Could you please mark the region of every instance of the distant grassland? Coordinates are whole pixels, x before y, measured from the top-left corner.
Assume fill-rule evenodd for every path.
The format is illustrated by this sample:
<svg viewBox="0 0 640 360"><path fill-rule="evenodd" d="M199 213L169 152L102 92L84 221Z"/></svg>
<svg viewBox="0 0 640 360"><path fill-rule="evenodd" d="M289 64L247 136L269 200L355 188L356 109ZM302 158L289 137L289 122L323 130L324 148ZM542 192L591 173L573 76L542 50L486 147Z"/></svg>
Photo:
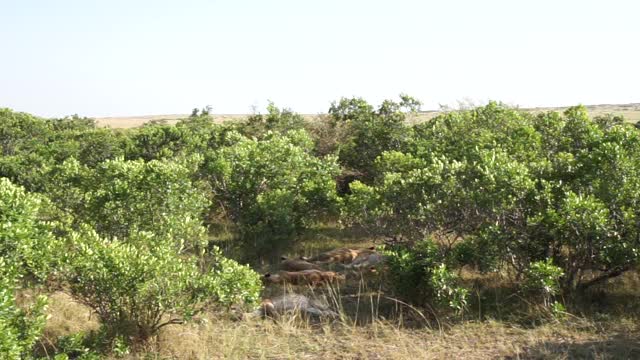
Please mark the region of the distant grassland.
<svg viewBox="0 0 640 360"><path fill-rule="evenodd" d="M145 123L152 121L166 120L168 124L173 124L180 119L188 117L188 114L168 114L164 115L154 115L119 117L109 117L95 118L99 126L106 126L114 128L129 128L141 126ZM613 105L609 104L599 105L588 105L586 106L591 116L595 116L607 114L622 115L628 121L634 123L640 121L640 103ZM249 114L212 114L213 120L219 123L246 118ZM428 120L443 112L434 110L432 111L423 111L408 120L414 123ZM533 113L549 111L563 111L568 107L551 107L547 108L524 108L522 109ZM311 121L322 117L326 114L305 114L302 116Z"/></svg>

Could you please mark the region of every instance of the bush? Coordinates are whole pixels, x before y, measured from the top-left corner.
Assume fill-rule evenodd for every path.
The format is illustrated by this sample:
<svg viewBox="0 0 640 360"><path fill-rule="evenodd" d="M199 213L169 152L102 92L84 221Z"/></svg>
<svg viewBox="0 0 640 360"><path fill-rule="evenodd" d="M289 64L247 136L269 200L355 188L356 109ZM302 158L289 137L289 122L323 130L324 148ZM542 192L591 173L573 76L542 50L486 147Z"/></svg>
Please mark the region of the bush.
<svg viewBox="0 0 640 360"><path fill-rule="evenodd" d="M91 118L81 117L77 115L69 116L64 118L56 119L51 119L45 120L52 130L57 131L82 131L92 130L96 128L96 121Z"/></svg>
<svg viewBox="0 0 640 360"><path fill-rule="evenodd" d="M267 114L254 114L250 116L244 121L234 125L235 129L242 134L250 138L262 138L270 132L278 133L283 135L291 131L304 130L305 124L304 117L288 109L279 109L273 102L269 102L267 109Z"/></svg>
<svg viewBox="0 0 640 360"><path fill-rule="evenodd" d="M560 278L564 275L562 269L554 265L552 259L548 259L544 261L539 261L532 263L526 274L525 284L525 288L541 295L545 307L550 307L552 298L560 292Z"/></svg>
<svg viewBox="0 0 640 360"><path fill-rule="evenodd" d="M101 346L95 336L91 336L95 333L89 333L80 332L72 334L59 337L56 342L55 346L56 352L55 360L66 360L70 359L91 360L98 360L102 358L96 350Z"/></svg>
<svg viewBox="0 0 640 360"><path fill-rule="evenodd" d="M444 257L440 254L436 245L430 240L423 240L412 246L402 245L397 245L388 250L384 251L388 268L388 278L390 286L401 298L418 305L443 305L460 313L466 308L467 290L458 285L457 276L448 269L444 263Z"/></svg>
<svg viewBox="0 0 640 360"><path fill-rule="evenodd" d="M27 275L30 279L45 280L59 262L58 256L62 247L62 243L54 237L52 231L53 225L42 220L43 212L42 206L43 200L39 195L26 192L24 188L13 185L7 178L0 178L0 259L13 268L21 275Z"/></svg>
<svg viewBox="0 0 640 360"><path fill-rule="evenodd" d="M34 116L24 113L14 112L7 108L0 108L0 155L7 156L15 155L30 149L44 142L51 133L50 126L43 120Z"/></svg>
<svg viewBox="0 0 640 360"><path fill-rule="evenodd" d="M369 184L377 174L373 165L376 158L386 151L399 150L404 149L410 134L409 128L404 124L407 113L419 110L420 102L406 95L401 95L401 101L397 103L386 99L377 110L360 98L347 99L343 98L338 102L332 103L329 113L333 126L339 129L337 133L340 137L339 146L339 162L349 171L360 175L358 179Z"/></svg>
<svg viewBox="0 0 640 360"><path fill-rule="evenodd" d="M202 149L204 140L201 136L196 136L197 133L191 129L183 126L163 125L158 125L152 124L131 130L129 134L130 143L128 144L126 160L136 160L140 159L147 161L165 159L193 154Z"/></svg>
<svg viewBox="0 0 640 360"><path fill-rule="evenodd" d="M245 244L254 251L278 251L297 232L326 215L335 212L338 199L336 194L334 178L337 174L338 168L333 157L322 159L315 158L311 153L313 144L304 131L292 131L285 135L269 132L262 140L242 138L234 145L209 153L205 170L213 190L216 209L238 225Z"/></svg>
<svg viewBox="0 0 640 360"><path fill-rule="evenodd" d="M499 270L501 265L500 249L498 248L496 243L490 234L481 234L477 236L470 236L456 243L451 250L447 264L451 266L461 268L467 265L471 266L477 271L485 273Z"/></svg>
<svg viewBox="0 0 640 360"><path fill-rule="evenodd" d="M70 294L78 301L90 307L99 317L108 339L114 340L118 335L133 342L144 342L157 333L162 327L187 321L211 304L226 306L241 303L254 303L258 298L261 289L260 276L247 267L225 258L216 250L210 255L212 264L204 270L199 257L178 255L172 246L162 245L169 243L149 233L140 232L132 234L127 242L104 239L92 231L73 234L72 242L76 246L70 254L65 277L69 285Z"/></svg>
<svg viewBox="0 0 640 360"><path fill-rule="evenodd" d="M93 169L83 166L73 159L56 168L48 191L53 201L61 208L74 214L76 230L82 224L90 224L102 237L126 239L133 233L140 231L152 232L164 239L172 239L180 251L204 245L206 241L205 230L202 226L202 216L208 205L206 188L191 180L197 170L198 158L191 162L176 162L168 160L144 162L140 160L135 161L111 160L103 162Z"/></svg>
<svg viewBox="0 0 640 360"><path fill-rule="evenodd" d="M16 306L15 299L16 284L18 275L17 271L5 262L5 259L0 257L0 297L0 354L3 359L27 359L31 358L31 352L34 345L41 335L45 326L46 318L45 309L46 311L47 299L43 296L38 296L34 304L26 310L22 310Z"/></svg>
<svg viewBox="0 0 640 360"><path fill-rule="evenodd" d="M107 160L114 160L125 156L126 149L129 146L128 139L123 133L108 129L101 128L87 131L78 132L73 135L79 143L77 154L77 158L80 163L94 169L100 163Z"/></svg>
<svg viewBox="0 0 640 360"><path fill-rule="evenodd" d="M591 286L621 274L637 265L640 259L640 221L640 133L618 118L603 118L591 120L583 107L569 108L564 114L546 113L535 116L494 103L468 111L446 113L415 127L405 152L393 151L384 152L375 163L380 176L371 184L353 183L353 193L345 199L342 211L344 224L366 226L373 232L388 235L402 235L413 240L439 233L449 233L483 243L483 249L491 249L497 257L489 263L509 264L520 277L533 263L550 258L564 270L563 288L570 291Z"/></svg>

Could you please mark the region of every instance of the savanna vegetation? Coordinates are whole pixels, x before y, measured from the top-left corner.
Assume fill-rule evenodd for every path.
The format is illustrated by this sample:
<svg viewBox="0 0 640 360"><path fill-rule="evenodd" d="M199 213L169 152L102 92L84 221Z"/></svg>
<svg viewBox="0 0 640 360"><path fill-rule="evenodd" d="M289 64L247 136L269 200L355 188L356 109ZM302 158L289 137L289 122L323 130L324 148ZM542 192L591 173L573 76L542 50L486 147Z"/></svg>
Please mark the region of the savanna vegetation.
<svg viewBox="0 0 640 360"><path fill-rule="evenodd" d="M100 128L88 118L45 119L0 108L0 355L3 359L194 358L375 358L484 357L640 358L640 130L620 116L589 116L584 106L572 107L563 112L528 113L499 103L443 113L427 121L410 124L406 118L420 109L419 101L404 95L375 106L358 97L334 102L327 114L313 121L270 103L267 113L221 124L213 123L207 108L168 126L160 121L129 129ZM311 319L293 315L263 320L245 316L257 308L261 298L294 290L267 284L260 274L275 270L280 256L311 256L338 247L361 248L376 246L377 266L333 266L347 281L295 290L326 301L332 319Z"/></svg>

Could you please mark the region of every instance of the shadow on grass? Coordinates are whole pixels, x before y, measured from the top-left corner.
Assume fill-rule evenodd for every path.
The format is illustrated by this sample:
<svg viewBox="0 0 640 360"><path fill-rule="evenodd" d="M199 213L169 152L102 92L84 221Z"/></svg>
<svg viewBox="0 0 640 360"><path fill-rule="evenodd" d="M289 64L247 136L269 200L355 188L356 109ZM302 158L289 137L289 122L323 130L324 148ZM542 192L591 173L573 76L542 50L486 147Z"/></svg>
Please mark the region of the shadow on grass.
<svg viewBox="0 0 640 360"><path fill-rule="evenodd" d="M574 342L570 341L547 341L526 349L524 353L519 353L517 359L640 359L640 334L633 335L629 334L616 334L605 340L597 341Z"/></svg>
<svg viewBox="0 0 640 360"><path fill-rule="evenodd" d="M341 228L334 222L322 223L305 230L298 234L291 237L280 238L276 237L271 238L266 234L261 234L262 237L258 239L262 246L261 251L250 244L254 241L250 239L241 239L237 226L231 223L219 221L209 224L208 239L209 247L217 246L221 249L224 255L231 258L250 265L259 271L276 270L281 257L297 258L301 256L311 256L341 247L362 248L376 244L377 239L359 228ZM265 248L266 244L270 245Z"/></svg>
<svg viewBox="0 0 640 360"><path fill-rule="evenodd" d="M461 273L464 286L469 289L468 310L461 318L427 308L418 309L395 298L385 283L384 276L368 276L350 275L347 281L336 290L296 288L294 292L306 295L325 292L325 296L338 298L332 300L350 323L356 326L367 325L380 320L400 324L404 327L418 327L441 328L467 321L498 321L531 329L555 320L549 309L543 309L535 294L523 293L516 283L503 274L481 274L475 271L462 269ZM251 258L239 248L236 230L232 224L215 224L210 227L210 244L219 246L230 257L252 265L260 273L280 271L280 255L295 258L301 256L312 256L322 252L342 247L362 248L379 243L381 239L372 236L361 229L353 228L342 229L331 221L313 227L296 236L284 250ZM570 299L557 298L566 306L569 313L593 323L615 324L620 319L640 319L640 275L634 271ZM266 288L263 297L271 297L281 295L283 291L280 287L271 285ZM342 268L328 267L328 270L343 271Z"/></svg>

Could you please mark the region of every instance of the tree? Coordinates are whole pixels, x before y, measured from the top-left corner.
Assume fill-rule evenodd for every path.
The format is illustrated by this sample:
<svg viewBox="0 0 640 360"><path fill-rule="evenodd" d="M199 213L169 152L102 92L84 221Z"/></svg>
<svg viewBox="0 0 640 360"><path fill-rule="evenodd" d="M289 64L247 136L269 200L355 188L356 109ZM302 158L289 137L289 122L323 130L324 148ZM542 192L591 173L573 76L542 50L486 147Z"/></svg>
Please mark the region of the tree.
<svg viewBox="0 0 640 360"><path fill-rule="evenodd" d="M32 348L41 335L46 321L46 311L47 300L45 296L38 296L29 307L16 305L16 292L25 284L43 283L51 274L60 271L62 242L53 235L54 225L44 219L46 202L41 196L27 192L21 187L15 185L5 178L0 178L0 275L0 336L0 354L7 359L30 358Z"/></svg>
<svg viewBox="0 0 640 360"><path fill-rule="evenodd" d="M26 192L24 188L14 185L7 178L0 178L0 257L6 266L12 269L20 276L26 276L30 279L44 281L59 263L58 255L62 247L62 242L53 235L54 226L51 222L45 221L43 205L44 199L39 195Z"/></svg>
<svg viewBox="0 0 640 360"><path fill-rule="evenodd" d="M2 275L0 278L0 353L3 359L27 359L31 358L31 352L33 347L42 334L46 320L46 316L45 312L47 303L46 297L39 295L34 304L27 309L22 309L16 305L15 296L16 286L18 275L15 269L6 263L4 258L0 256L0 272Z"/></svg>
<svg viewBox="0 0 640 360"><path fill-rule="evenodd" d="M246 121L240 122L234 128L242 134L250 138L262 138L270 132L276 132L281 134L285 134L290 131L294 131L304 129L305 121L303 117L289 109L279 109L274 103L270 101L267 107L267 114L254 114L248 117Z"/></svg>
<svg viewBox="0 0 640 360"><path fill-rule="evenodd" d="M414 127L413 136L404 151L387 151L374 164L381 175L374 184L354 183L342 211L344 223L362 225L377 233L401 235L416 241L433 234L445 240L445 252L453 251L463 238L465 246L478 246L475 252L484 254L512 267L518 275L524 274L532 264L550 258L566 275L562 278L564 290L585 288L619 275L637 265L640 258L640 218L637 205L640 199L640 134L620 119L608 118L590 119L584 107L570 108L561 115L553 112L534 116L492 102L486 106L464 111L447 113ZM487 259L478 262L487 264L494 261Z"/></svg>
<svg viewBox="0 0 640 360"><path fill-rule="evenodd" d="M336 211L337 199L334 181L338 168L333 157L322 159L315 158L311 153L313 146L311 141L304 131L291 131L285 135L268 132L262 140L241 138L235 144L211 153L207 156L205 170L213 191L215 206L227 217L238 225L242 236L250 247L256 251L265 250L276 251L297 232L323 216Z"/></svg>
<svg viewBox="0 0 640 360"><path fill-rule="evenodd" d="M348 171L357 174L357 178L370 184L377 174L373 166L376 158L386 151L399 150L403 149L410 135L409 127L405 126L406 113L418 111L420 103L416 100L406 95L401 95L401 101L397 103L386 99L377 110L360 98L347 99L343 97L338 103L334 102L329 110L329 114L334 127L340 128L341 141L339 147L339 161Z"/></svg>
<svg viewBox="0 0 640 360"><path fill-rule="evenodd" d="M259 275L247 267L225 258L215 248L208 258L209 265L203 268L201 258L197 256L180 256L168 242L151 233L137 231L125 241L105 239L89 229L73 234L72 241L74 248L69 257L66 278L71 296L79 302L88 306L98 315L107 340L112 341L118 336L136 342L145 342L165 326L184 323L211 305L226 306L256 302L261 289L261 283Z"/></svg>
<svg viewBox="0 0 640 360"><path fill-rule="evenodd" d="M171 239L179 252L206 244L205 230L202 226L202 217L209 204L204 186L192 180L197 169L199 160L193 157L192 161L179 162L167 160L145 162L141 160L127 161L120 159L102 162L92 169L82 165L73 159L56 168L52 176L52 182L47 190L56 205L74 215L76 230L83 224L90 224L101 237L127 239L130 235L139 231L149 231L163 238Z"/></svg>

